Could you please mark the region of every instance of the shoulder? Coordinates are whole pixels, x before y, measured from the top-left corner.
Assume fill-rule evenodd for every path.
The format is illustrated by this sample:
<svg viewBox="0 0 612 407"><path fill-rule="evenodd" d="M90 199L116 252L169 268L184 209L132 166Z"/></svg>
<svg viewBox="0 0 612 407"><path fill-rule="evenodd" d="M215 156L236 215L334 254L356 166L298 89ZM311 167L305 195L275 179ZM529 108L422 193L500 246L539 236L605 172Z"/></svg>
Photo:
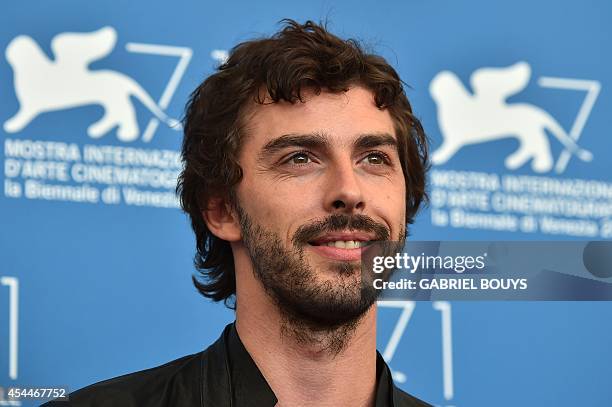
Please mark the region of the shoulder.
<svg viewBox="0 0 612 407"><path fill-rule="evenodd" d="M421 400L413 396L394 386L393 393L394 407L433 407L432 405Z"/></svg>
<svg viewBox="0 0 612 407"><path fill-rule="evenodd" d="M174 405L195 406L200 405L200 394L199 389L202 361L205 351L180 358L156 367L128 374L93 384L70 394L68 402L53 401L42 405L46 407L65 407L69 406L80 407L129 407L146 406L157 407Z"/></svg>

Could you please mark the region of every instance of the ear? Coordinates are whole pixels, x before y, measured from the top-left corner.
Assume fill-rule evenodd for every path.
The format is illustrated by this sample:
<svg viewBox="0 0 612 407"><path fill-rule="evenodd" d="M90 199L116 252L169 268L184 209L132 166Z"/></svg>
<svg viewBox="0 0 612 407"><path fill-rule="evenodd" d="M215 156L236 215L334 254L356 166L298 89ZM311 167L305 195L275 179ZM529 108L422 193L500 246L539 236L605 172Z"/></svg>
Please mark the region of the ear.
<svg viewBox="0 0 612 407"><path fill-rule="evenodd" d="M235 242L241 240L241 230L237 214L232 208L232 206L223 198L211 198L206 209L202 211L203 218L208 228L216 237L229 242Z"/></svg>

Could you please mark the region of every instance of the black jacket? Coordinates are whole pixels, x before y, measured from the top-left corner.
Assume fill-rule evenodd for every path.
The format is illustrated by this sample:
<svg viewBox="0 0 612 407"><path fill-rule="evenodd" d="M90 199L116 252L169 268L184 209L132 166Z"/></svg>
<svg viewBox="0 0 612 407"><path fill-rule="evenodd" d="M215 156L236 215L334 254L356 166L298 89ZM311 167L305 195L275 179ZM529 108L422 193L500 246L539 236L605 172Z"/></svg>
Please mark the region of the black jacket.
<svg viewBox="0 0 612 407"><path fill-rule="evenodd" d="M239 338L234 324L230 324L224 330L220 338L203 352L183 357L158 367L125 375L88 386L69 395L69 401L52 401L42 406L67 407L160 407L165 406L198 407L273 407L277 402L276 397ZM424 407L431 406L398 389L393 383L389 369L379 353L377 356L377 384L376 407Z"/></svg>

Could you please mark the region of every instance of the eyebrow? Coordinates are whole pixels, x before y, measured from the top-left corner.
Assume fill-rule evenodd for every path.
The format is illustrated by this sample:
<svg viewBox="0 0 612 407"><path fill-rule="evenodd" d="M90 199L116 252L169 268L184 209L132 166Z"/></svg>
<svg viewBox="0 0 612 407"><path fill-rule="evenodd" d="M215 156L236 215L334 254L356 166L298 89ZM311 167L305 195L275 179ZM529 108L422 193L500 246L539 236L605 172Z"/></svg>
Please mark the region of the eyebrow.
<svg viewBox="0 0 612 407"><path fill-rule="evenodd" d="M330 148L331 144L327 135L323 133L312 133L310 134L286 134L272 140L265 144L260 153L260 157L269 154L277 152L285 148L293 147L297 147L313 149L318 148ZM398 143L395 137L387 133L368 133L359 135L358 138L354 141L353 146L360 149L371 148L382 146L390 146L397 150L398 148Z"/></svg>
<svg viewBox="0 0 612 407"><path fill-rule="evenodd" d="M329 147L329 141L326 135L319 133L314 133L310 134L286 134L272 140L265 144L260 155L263 155L277 152L285 148L292 147L302 147L306 148Z"/></svg>
<svg viewBox="0 0 612 407"><path fill-rule="evenodd" d="M386 133L375 133L371 134L366 134L360 135L356 141L354 142L354 146L361 149L378 147L381 146L390 146L397 150L398 148L398 143L395 137L390 134Z"/></svg>

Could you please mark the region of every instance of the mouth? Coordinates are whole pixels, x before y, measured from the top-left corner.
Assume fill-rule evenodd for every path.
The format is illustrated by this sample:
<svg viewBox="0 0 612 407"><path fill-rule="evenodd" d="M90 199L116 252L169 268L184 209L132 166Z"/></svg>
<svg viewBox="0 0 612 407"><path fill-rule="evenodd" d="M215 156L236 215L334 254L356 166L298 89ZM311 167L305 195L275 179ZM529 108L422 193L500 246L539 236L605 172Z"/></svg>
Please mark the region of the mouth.
<svg viewBox="0 0 612 407"><path fill-rule="evenodd" d="M309 245L314 252L328 259L339 261L353 261L360 260L363 252L372 242L376 240L373 236L365 233L333 233L324 235L308 242Z"/></svg>
<svg viewBox="0 0 612 407"><path fill-rule="evenodd" d="M342 240L334 240L336 241L320 242L308 242L312 246L319 246L332 247L342 249L354 249L364 247L369 245L372 241L366 241L350 240L346 241Z"/></svg>

